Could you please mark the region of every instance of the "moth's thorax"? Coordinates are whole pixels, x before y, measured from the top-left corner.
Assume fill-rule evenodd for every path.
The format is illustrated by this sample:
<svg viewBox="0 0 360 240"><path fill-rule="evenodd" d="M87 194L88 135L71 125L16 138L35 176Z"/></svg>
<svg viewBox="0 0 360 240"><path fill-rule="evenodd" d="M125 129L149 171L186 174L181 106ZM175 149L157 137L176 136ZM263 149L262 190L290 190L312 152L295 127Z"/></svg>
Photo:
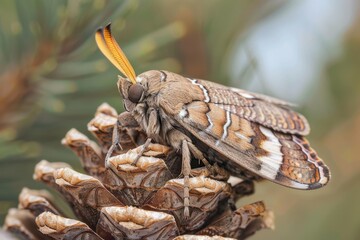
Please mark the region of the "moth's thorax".
<svg viewBox="0 0 360 240"><path fill-rule="evenodd" d="M137 76L137 83L141 84L145 89L146 94L147 96L155 94L159 92L162 87L163 84L165 79L164 77L164 73L160 71L156 70L149 70L151 71L147 71Z"/></svg>

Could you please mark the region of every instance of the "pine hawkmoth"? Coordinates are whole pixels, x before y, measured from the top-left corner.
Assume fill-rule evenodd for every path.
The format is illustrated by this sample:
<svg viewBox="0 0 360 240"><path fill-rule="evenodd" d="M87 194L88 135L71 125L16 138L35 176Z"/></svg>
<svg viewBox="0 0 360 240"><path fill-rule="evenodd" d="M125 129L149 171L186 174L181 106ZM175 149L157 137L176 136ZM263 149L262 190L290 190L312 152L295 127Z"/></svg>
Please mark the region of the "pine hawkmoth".
<svg viewBox="0 0 360 240"><path fill-rule="evenodd" d="M327 184L330 178L330 171L304 137L310 132L309 124L304 116L290 109L290 105L284 101L263 95L225 86L204 80L188 78L166 71L153 70L145 72L137 76L126 57L112 35L110 25L96 31L96 41L101 51L127 78L119 77L118 88L123 98L125 109L130 112L144 130L149 138L159 143L166 144L182 152L185 187L189 172L187 163L190 159L191 155L200 160L207 160L211 163L217 163L233 175L247 179L264 178L276 183L289 187L299 189L314 189L319 188ZM188 189L184 189L187 196Z"/></svg>

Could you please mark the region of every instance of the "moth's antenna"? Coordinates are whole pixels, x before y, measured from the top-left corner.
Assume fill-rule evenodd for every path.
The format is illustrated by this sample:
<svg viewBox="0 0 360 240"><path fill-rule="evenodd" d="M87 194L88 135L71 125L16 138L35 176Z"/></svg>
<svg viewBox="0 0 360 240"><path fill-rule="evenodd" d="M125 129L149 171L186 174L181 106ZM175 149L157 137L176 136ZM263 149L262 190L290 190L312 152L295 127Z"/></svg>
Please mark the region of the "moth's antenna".
<svg viewBox="0 0 360 240"><path fill-rule="evenodd" d="M111 33L111 22L104 28L100 28L96 31L95 38L97 44L100 50L117 69L128 78L129 78L132 83L136 85L136 75L134 70L132 66L129 62L127 58L114 38Z"/></svg>

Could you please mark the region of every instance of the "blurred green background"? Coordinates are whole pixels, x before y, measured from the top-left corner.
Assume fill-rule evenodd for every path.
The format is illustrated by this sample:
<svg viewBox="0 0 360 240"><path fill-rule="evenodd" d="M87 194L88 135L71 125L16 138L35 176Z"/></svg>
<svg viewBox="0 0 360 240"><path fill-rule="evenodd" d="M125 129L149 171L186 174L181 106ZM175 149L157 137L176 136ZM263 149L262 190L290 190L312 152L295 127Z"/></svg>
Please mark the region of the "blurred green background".
<svg viewBox="0 0 360 240"><path fill-rule="evenodd" d="M327 187L314 191L300 191L289 189L267 182L256 185L256 194L239 202L240 205L263 199L276 214L276 231L260 231L252 239L360 239L360 160L358 154L360 143L360 8L358 0L304 0L300 1L266 0L229 1L213 0L192 1L188 0L122 1L98 0L91 1L71 0L31 0L25 1L3 0L0 9L0 225L8 209L17 205L17 197L22 187L45 188L42 184L35 183L32 179L33 168L40 159L69 162L76 168L80 168L77 158L60 144L61 139L72 126L86 133L86 124L92 117L96 107L106 101L122 112L122 103L116 88L117 70L98 52L94 39L95 30L111 21L114 35L121 44L137 73L152 69L164 69L192 77L205 79L278 97L298 104L297 110L303 113L309 120L312 130L309 140L331 169L332 179Z"/></svg>

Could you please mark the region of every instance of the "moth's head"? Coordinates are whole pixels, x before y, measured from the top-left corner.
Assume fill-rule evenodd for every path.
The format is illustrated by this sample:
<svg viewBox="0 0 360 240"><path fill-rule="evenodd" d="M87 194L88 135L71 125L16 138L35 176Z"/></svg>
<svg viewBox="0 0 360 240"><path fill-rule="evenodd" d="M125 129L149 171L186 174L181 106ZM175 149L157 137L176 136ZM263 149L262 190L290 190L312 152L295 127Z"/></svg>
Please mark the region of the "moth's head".
<svg viewBox="0 0 360 240"><path fill-rule="evenodd" d="M126 78L119 76L118 82L117 83L119 91L123 98L124 102L124 106L127 111L132 111L136 105L137 104L142 101L145 95L146 91L145 86L144 87L141 83L135 82L136 83L131 82L128 78Z"/></svg>
<svg viewBox="0 0 360 240"><path fill-rule="evenodd" d="M119 91L124 99L125 107L130 112L136 104L144 102L145 99L153 94L157 93L160 88L161 88L161 84L164 80L164 73L160 71L156 70L151 70L141 74L136 77L135 82L132 82L129 78L125 78L120 75L117 83Z"/></svg>

